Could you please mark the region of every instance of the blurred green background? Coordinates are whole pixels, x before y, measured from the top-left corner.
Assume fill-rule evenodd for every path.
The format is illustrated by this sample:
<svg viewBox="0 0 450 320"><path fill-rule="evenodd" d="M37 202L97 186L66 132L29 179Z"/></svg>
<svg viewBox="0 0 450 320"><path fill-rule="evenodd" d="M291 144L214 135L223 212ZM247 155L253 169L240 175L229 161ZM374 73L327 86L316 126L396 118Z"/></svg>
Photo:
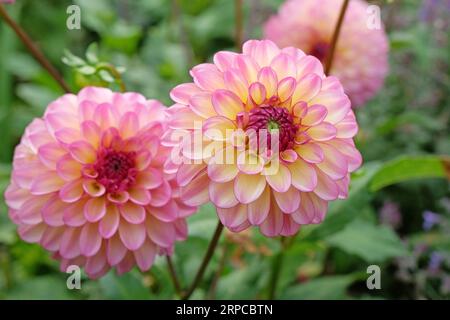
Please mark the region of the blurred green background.
<svg viewBox="0 0 450 320"><path fill-rule="evenodd" d="M325 222L319 226L304 227L284 254L280 280L277 287L277 297L287 299L450 299L450 186L448 178L450 166L450 122L450 0L371 1L381 6L391 46L390 59L391 71L381 92L364 107L356 110L360 131L356 141L365 161L364 166L353 177L349 199L333 203ZM100 60L125 68L123 78L129 91L137 91L170 105L169 90L177 84L189 81L188 70L196 64L210 60L215 51L234 48L234 0L75 0L71 1L51 0L42 1L18 0L16 4L7 6L7 10L31 36L63 74L74 91L89 83L117 88L108 73L94 74L89 65L97 54ZM21 241L7 215L7 209L2 199L0 206L0 299L169 299L175 296L164 259L159 258L150 272L141 275L136 269L120 278L112 272L95 282L83 277L81 290L68 290L66 284L67 274L59 272L58 265L42 248ZM5 23L0 22L0 182L2 194L9 180L11 157L25 127L33 118L41 116L47 104L63 93L57 84L33 59ZM267 239L252 231L239 234L225 234L200 287L192 298L240 299L267 298L271 268L280 260L281 245L277 239ZM213 208L208 205L189 220L190 236L188 241L176 245L174 261L182 282L185 286L191 282L212 234L217 219ZM244 39L261 37L261 23L281 5L282 0L244 0ZM67 7L75 3L81 7L81 30L66 29ZM367 290L367 267L373 263L381 267L381 290ZM88 53L88 62L82 62L64 50L83 58Z"/></svg>

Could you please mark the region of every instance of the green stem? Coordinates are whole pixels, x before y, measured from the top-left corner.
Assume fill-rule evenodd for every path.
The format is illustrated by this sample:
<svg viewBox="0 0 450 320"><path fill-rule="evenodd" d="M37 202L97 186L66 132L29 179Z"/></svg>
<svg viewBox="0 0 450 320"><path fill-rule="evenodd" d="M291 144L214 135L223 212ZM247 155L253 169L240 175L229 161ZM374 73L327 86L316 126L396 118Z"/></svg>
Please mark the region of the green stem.
<svg viewBox="0 0 450 320"><path fill-rule="evenodd" d="M168 264L169 272L171 278L175 289L176 294L180 297L181 297L183 293L182 292L181 286L174 267L172 260L170 256L166 256L167 264Z"/></svg>
<svg viewBox="0 0 450 320"><path fill-rule="evenodd" d="M199 284L202 279L208 265L213 255L219 241L221 234L223 230L223 224L219 221L218 223L212 239L209 245L206 253L192 284L189 288L187 292L182 296L182 300L188 300Z"/></svg>
<svg viewBox="0 0 450 320"><path fill-rule="evenodd" d="M272 300L276 298L276 293L279 277L282 269L284 257L284 252L286 248L287 240L287 238L283 237L279 240L281 240L281 250L276 254L272 263L272 268L269 285L268 296L269 299Z"/></svg>
<svg viewBox="0 0 450 320"><path fill-rule="evenodd" d="M0 16L12 29L17 35L24 45L32 55L51 76L52 76L65 92L70 93L71 91L69 87L66 83L63 78L58 71L49 61L45 56L34 43L28 35L8 14L4 7L0 3Z"/></svg>

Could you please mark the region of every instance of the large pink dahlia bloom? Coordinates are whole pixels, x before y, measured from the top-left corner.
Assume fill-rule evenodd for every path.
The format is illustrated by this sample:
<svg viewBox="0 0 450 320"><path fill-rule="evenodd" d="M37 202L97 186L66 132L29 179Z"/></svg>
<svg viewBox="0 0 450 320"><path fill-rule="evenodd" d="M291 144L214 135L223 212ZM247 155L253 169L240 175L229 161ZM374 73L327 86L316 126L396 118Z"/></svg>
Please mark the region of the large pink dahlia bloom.
<svg viewBox="0 0 450 320"><path fill-rule="evenodd" d="M347 10L335 52L331 74L338 77L352 101L354 107L360 106L377 93L382 86L385 77L388 71L388 41L381 21L379 29L367 26L376 26L372 13L368 8L369 4L361 0L351 0ZM278 15L271 17L264 27L264 36L282 47L291 46L299 48L308 54L313 55L323 62L328 54L331 40L343 1L339 0L287 0L280 9Z"/></svg>
<svg viewBox="0 0 450 320"><path fill-rule="evenodd" d="M186 205L179 197L179 189L173 176L163 173L163 165L171 149L160 144L160 137L166 128L166 108L158 101L148 100L136 93L114 93L104 88L86 87L78 95L66 94L49 105L43 118L35 119L26 129L20 143L15 150L11 183L7 189L5 197L11 219L18 225L18 232L23 240L33 243L39 243L61 261L61 269L65 271L68 265L84 266L86 273L93 278L99 277L115 266L119 273L127 272L136 264L143 272L151 267L156 254L170 254L175 241L186 238L187 228L184 218L195 211L195 207Z"/></svg>
<svg viewBox="0 0 450 320"><path fill-rule="evenodd" d="M171 113L170 126L173 130L167 133L163 140L178 146L165 168L169 170L182 162L177 174L177 181L183 188L182 197L189 205L196 206L211 200L215 205L222 223L233 231L238 232L252 225L258 226L263 234L268 236L291 235L298 231L301 224L321 223L325 215L329 201L347 197L350 172L355 170L361 165L361 157L352 140L358 129L350 102L337 78L325 76L320 61L293 47L280 49L272 42L251 40L244 44L242 54L230 52L219 52L214 57L214 64L206 63L194 67L191 72L194 83L181 84L172 90L171 95L176 104L169 109Z"/></svg>

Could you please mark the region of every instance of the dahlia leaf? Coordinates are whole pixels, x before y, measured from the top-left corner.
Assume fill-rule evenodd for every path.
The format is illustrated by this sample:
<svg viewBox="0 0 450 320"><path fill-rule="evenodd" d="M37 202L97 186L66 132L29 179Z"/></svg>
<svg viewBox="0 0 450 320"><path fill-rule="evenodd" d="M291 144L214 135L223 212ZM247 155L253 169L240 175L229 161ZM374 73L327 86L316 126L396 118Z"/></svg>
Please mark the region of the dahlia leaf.
<svg viewBox="0 0 450 320"><path fill-rule="evenodd" d="M371 191L377 191L385 187L390 185L415 179L426 178L450 178L449 173L450 162L449 157L441 156L434 156L427 155L423 156L403 156L388 162L382 166L374 176L369 187Z"/></svg>

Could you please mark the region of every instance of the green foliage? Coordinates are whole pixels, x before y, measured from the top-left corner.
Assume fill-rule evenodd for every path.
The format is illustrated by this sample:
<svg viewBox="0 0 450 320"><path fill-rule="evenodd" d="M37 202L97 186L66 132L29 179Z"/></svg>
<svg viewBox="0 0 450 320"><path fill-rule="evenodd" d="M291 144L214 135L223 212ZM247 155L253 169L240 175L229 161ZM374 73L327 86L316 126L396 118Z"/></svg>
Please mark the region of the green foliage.
<svg viewBox="0 0 450 320"><path fill-rule="evenodd" d="M282 245L280 239L268 239L255 230L237 234L225 233L193 298L244 299L267 298L272 263L282 255L283 262L276 289L276 298L288 299L448 298L441 286L450 271L450 190L448 180L450 145L450 81L448 15L442 11L432 22L420 21L421 1L383 1L383 17L386 21L390 45L390 73L377 97L355 111L360 129L356 142L365 163L352 177L348 199L331 202L326 219L319 225L303 226L296 238L288 240L289 245ZM111 0L74 0L81 9L81 30L65 29L66 4L55 1L39 1L23 0L8 8L8 12L27 30L45 54L62 73L74 92L87 85L97 85L119 90L121 85L171 106L169 91L177 84L190 81L189 70L196 64L212 61L214 52L234 49L234 1L226 0ZM172 299L177 297L164 258L157 258L150 272L141 274L136 268L121 277L112 271L100 280L82 279L82 290L69 291L66 287L67 274L60 272L58 265L41 246L24 243L18 238L16 228L9 218L5 202L0 202L0 298L15 299ZM0 189L2 194L9 182L12 155L25 127L33 118L42 116L47 104L63 93L58 85L30 55L4 23L0 23L0 135L3 141L0 156ZM214 206L207 204L188 220L189 240L176 245L173 260L181 285L185 288L192 282L218 221ZM245 39L262 37L261 23L280 7L283 0L244 1ZM372 296L364 286L367 265L377 263L382 269L383 289ZM443 254L446 258L437 275L428 272L432 252ZM397 225L383 218L388 203L397 206L401 222ZM433 211L440 219L430 230L423 230L423 214L425 210Z"/></svg>

